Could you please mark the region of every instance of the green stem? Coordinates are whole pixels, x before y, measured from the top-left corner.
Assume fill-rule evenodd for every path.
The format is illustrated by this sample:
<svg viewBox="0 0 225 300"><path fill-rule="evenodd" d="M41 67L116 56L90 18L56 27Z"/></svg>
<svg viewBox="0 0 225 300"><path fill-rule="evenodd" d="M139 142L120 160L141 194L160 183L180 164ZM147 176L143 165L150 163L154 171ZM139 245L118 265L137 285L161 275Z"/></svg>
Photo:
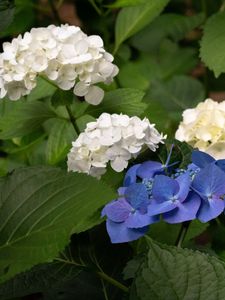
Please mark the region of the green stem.
<svg viewBox="0 0 225 300"><path fill-rule="evenodd" d="M72 112L69 106L67 105L65 106L70 119L71 123L73 126L77 134L79 135L80 133L79 127L77 125L75 117L74 117Z"/></svg>
<svg viewBox="0 0 225 300"><path fill-rule="evenodd" d="M201 0L201 7L203 12L205 16L206 18L207 16L207 5L205 0Z"/></svg>
<svg viewBox="0 0 225 300"><path fill-rule="evenodd" d="M50 6L55 19L59 25L60 23L61 25L61 20L57 10L54 3L54 0L48 0L49 4L49 6Z"/></svg>
<svg viewBox="0 0 225 300"><path fill-rule="evenodd" d="M89 2L93 7L98 14L101 15L102 15L102 13L98 6L96 4L94 0L89 0Z"/></svg>
<svg viewBox="0 0 225 300"><path fill-rule="evenodd" d="M191 222L189 221L185 221L187 222L183 222L180 229L175 245L178 247L181 247L187 233L189 226Z"/></svg>
<svg viewBox="0 0 225 300"><path fill-rule="evenodd" d="M109 276L103 272L97 271L96 274L101 278L115 286L127 293L129 292L129 291L128 287L127 287L121 283Z"/></svg>
<svg viewBox="0 0 225 300"><path fill-rule="evenodd" d="M118 288L127 293L129 292L129 288L124 285L113 278L106 274L102 271L96 271L95 273L102 279L108 282ZM85 265L77 263L74 261L67 260L59 258L56 259L56 261L62 262L66 264L70 264L75 266L77 267L88 268Z"/></svg>

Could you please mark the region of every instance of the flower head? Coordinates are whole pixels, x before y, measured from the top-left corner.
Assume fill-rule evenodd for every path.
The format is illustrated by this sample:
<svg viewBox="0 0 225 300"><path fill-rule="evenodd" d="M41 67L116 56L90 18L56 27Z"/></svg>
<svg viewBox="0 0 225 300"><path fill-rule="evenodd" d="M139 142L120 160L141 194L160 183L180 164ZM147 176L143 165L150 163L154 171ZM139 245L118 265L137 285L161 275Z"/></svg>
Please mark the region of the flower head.
<svg viewBox="0 0 225 300"><path fill-rule="evenodd" d="M112 114L104 113L94 122L88 123L84 132L80 134L76 141L71 144L73 146L68 155L68 170L86 173L96 177L99 177L106 171L107 163L110 162L111 166L115 171L120 172L128 166L128 162L132 157L136 157L144 145L146 145L154 152L158 146L158 143L163 143L163 137L146 118L142 120L137 117L131 117L121 114Z"/></svg>
<svg viewBox="0 0 225 300"><path fill-rule="evenodd" d="M202 151L206 152L211 155L216 159L221 159L225 158L225 101L218 103L210 99L206 99L205 101L198 104L196 108L188 109L183 112L183 120L180 124L175 136L177 140L186 142Z"/></svg>
<svg viewBox="0 0 225 300"><path fill-rule="evenodd" d="M135 183L124 189L120 190L120 193L122 190L121 198L106 205L102 213L103 216L107 215L107 229L113 243L127 242L138 238L142 236L147 230L149 224L155 223L159 219L156 217L150 217L147 213L148 209L147 208L149 203L148 192L145 186L141 183Z"/></svg>
<svg viewBox="0 0 225 300"><path fill-rule="evenodd" d="M108 84L118 72L117 66L112 63L114 57L105 51L102 39L97 35L88 36L78 27L74 26L64 25L59 26L51 25L45 28L33 28L30 32L26 32L23 37L20 35L12 40L12 43L3 43L3 53L0 54L0 99L7 95L12 100L17 100L22 96L29 94L36 85L36 79L39 74L46 77L51 80L60 88L64 90L68 90L74 88L74 94L78 96L83 96L88 103L95 105L99 104L102 100L104 96L104 91L94 84L102 82Z"/></svg>
<svg viewBox="0 0 225 300"><path fill-rule="evenodd" d="M164 221L168 223L179 223L196 219L205 222L212 220L224 212L225 204L225 177L224 160L217 161L209 155L200 151L193 151L192 156L192 160L186 169L176 169L175 165L169 165L169 156L165 166L158 162L150 161L132 166L127 172L124 181L124 186L118 189L119 197L117 201L113 201L106 205L102 212L107 218L107 230L112 242L125 242L134 240L144 235L149 225L158 221L161 216Z"/></svg>

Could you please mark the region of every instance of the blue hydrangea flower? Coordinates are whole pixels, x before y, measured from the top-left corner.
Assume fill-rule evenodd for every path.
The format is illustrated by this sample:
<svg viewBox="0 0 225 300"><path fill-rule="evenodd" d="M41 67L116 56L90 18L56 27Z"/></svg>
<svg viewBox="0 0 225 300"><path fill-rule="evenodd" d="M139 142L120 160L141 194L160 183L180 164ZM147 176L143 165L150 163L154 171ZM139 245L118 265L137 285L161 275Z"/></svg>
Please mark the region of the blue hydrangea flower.
<svg viewBox="0 0 225 300"><path fill-rule="evenodd" d="M111 239L112 243L117 243L128 242L137 239L145 234L148 228L148 225L154 223L158 221L158 217L151 217L147 214L149 202L148 192L145 186L141 183L134 183L127 187L118 189L121 196L118 200L111 202L105 206L102 212L102 216L106 215L107 219L106 224L108 233Z"/></svg>
<svg viewBox="0 0 225 300"><path fill-rule="evenodd" d="M202 169L198 173L195 177L192 183L192 188L201 198L201 204L197 216L200 221L206 222L215 218L223 212L225 207L225 203L223 199L225 194L225 173L218 166L213 163L209 163Z"/></svg>
<svg viewBox="0 0 225 300"><path fill-rule="evenodd" d="M191 181L188 172L187 172L174 179L164 175L160 175L156 176L153 184L152 193L152 197L150 205L148 207L148 214L151 216L162 214L165 221L169 223L178 223L186 221L195 219L198 210L200 205L200 200L199 196L192 192L190 192L190 187Z"/></svg>
<svg viewBox="0 0 225 300"><path fill-rule="evenodd" d="M198 150L194 150L192 153L192 158L191 158L194 165L195 165L201 169L205 167L209 164L213 163L218 166L221 170L225 172L225 159L223 159L215 160L213 157L206 153Z"/></svg>
<svg viewBox="0 0 225 300"><path fill-rule="evenodd" d="M165 164L159 163L161 162L151 161L147 161L143 163L132 166L127 172L125 176L123 186L128 186L133 183L137 182L138 178L144 180L145 182L150 181L156 175L161 174L165 174L165 171L169 168L175 164L177 164L177 162L174 163L169 165L170 158L172 153L173 145L172 145L168 156Z"/></svg>

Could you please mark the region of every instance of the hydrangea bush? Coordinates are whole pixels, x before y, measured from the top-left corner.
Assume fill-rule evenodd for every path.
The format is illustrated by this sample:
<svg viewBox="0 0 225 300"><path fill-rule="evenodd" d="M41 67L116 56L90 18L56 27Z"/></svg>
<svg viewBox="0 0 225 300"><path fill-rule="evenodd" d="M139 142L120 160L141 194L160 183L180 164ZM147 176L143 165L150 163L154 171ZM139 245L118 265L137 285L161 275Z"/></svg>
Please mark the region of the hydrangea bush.
<svg viewBox="0 0 225 300"><path fill-rule="evenodd" d="M225 258L225 51L225 6L223 0L213 1L138 0L16 1L3 0L0 4L0 23L2 47L0 55L0 254L0 299L68 300L72 299L111 300L184 300L225 300Z"/></svg>

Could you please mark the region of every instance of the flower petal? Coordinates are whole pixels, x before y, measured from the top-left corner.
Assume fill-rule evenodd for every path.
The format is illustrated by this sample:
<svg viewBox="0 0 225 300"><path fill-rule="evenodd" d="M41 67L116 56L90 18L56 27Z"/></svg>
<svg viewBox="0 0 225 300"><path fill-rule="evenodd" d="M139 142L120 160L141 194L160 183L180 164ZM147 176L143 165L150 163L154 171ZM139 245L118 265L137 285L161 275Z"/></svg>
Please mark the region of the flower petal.
<svg viewBox="0 0 225 300"><path fill-rule="evenodd" d="M149 179L153 177L156 174L163 173L164 171L162 164L158 162L152 161L149 161L142 163L140 167L138 168L137 173L138 176L143 179L145 178Z"/></svg>
<svg viewBox="0 0 225 300"><path fill-rule="evenodd" d="M152 217L146 214L142 214L138 211L133 212L135 213L130 214L128 218L126 219L125 224L128 228L141 228L148 225L152 224L158 221L159 221L159 217L157 216Z"/></svg>
<svg viewBox="0 0 225 300"><path fill-rule="evenodd" d="M207 222L215 218L221 214L224 210L225 205L224 204L224 200L216 197L208 201L202 200L201 203L199 211L197 215L197 218L202 222Z"/></svg>
<svg viewBox="0 0 225 300"><path fill-rule="evenodd" d="M128 202L124 199L121 199L111 202L105 206L104 210L104 214L111 220L114 222L123 222L127 219L129 215L132 211L132 208Z"/></svg>
<svg viewBox="0 0 225 300"><path fill-rule="evenodd" d="M192 154L191 158L193 163L197 166L201 168L203 168L208 164L216 161L215 160L211 155L210 155L204 152L196 150L194 150L193 152L192 150Z"/></svg>
<svg viewBox="0 0 225 300"><path fill-rule="evenodd" d="M216 195L221 196L225 193L225 173L218 167L215 164L211 163L213 164L208 164L205 168L199 171L195 177L192 183L192 186L195 191L201 195L208 197L212 195Z"/></svg>
<svg viewBox="0 0 225 300"><path fill-rule="evenodd" d="M136 209L147 208L148 200L148 193L146 188L144 184L140 183L135 183L126 188L125 195L125 196L127 200L134 209Z"/></svg>
<svg viewBox="0 0 225 300"><path fill-rule="evenodd" d="M109 220L107 220L106 225L107 231L110 237L112 243L120 243L129 242L135 240L136 240L141 237L147 232L148 228L148 226L144 227L140 229L133 229L127 228L125 224L123 223L116 223Z"/></svg>
<svg viewBox="0 0 225 300"><path fill-rule="evenodd" d="M196 215L198 211L201 201L200 197L195 193L191 193L187 196L189 197L182 203L179 203L176 209L173 210L164 214L163 215L163 219L168 223L174 224L175 223L180 223L186 221L192 220L196 218Z"/></svg>
<svg viewBox="0 0 225 300"><path fill-rule="evenodd" d="M179 184L179 186L180 188L178 193L177 196L179 200L179 201L183 202L186 198L190 190L190 186L191 182L189 173L187 172L183 174L176 178L176 180Z"/></svg>
<svg viewBox="0 0 225 300"><path fill-rule="evenodd" d="M161 202L171 200L172 197L173 199L173 196L177 195L179 191L179 184L176 180L164 175L157 175L153 183L152 192L153 197L156 201L160 203Z"/></svg>
<svg viewBox="0 0 225 300"><path fill-rule="evenodd" d="M151 204L148 207L148 215L151 216L155 216L160 214L163 213L170 211L176 208L177 206L177 204L172 202L173 201L167 201L160 203L158 203L153 200Z"/></svg>
<svg viewBox="0 0 225 300"><path fill-rule="evenodd" d="M141 165L142 164L137 164L135 165L128 169L128 170L125 176L124 181L124 186L127 186L131 185L131 184L136 182L137 178L137 170Z"/></svg>

